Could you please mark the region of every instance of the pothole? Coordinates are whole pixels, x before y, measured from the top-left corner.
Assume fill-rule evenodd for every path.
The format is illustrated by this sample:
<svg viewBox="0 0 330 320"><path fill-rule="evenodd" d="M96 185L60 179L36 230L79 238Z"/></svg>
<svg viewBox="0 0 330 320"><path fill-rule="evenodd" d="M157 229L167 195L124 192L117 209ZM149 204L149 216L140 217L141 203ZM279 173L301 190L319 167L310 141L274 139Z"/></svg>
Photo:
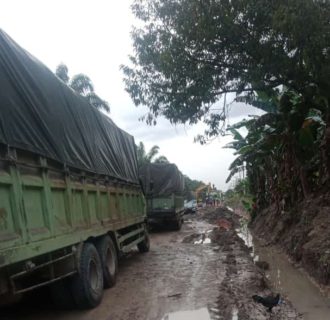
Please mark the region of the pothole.
<svg viewBox="0 0 330 320"><path fill-rule="evenodd" d="M209 312L207 308L201 308L201 309L185 311L180 311L166 314L162 319L163 320L211 320L211 318Z"/></svg>
<svg viewBox="0 0 330 320"><path fill-rule="evenodd" d="M207 230L206 232L200 233L191 234L191 235L185 237L182 241L183 243L202 244L208 244L212 243L210 236L213 230Z"/></svg>

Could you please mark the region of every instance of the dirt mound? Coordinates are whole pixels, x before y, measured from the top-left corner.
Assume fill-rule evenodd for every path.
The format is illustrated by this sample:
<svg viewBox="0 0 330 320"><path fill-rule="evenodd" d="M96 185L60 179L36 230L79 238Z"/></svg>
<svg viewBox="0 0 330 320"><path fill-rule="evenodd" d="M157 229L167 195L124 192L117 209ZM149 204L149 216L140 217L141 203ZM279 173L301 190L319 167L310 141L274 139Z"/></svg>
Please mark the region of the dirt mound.
<svg viewBox="0 0 330 320"><path fill-rule="evenodd" d="M239 216L238 216L231 211L224 207L216 207L218 208L210 207L205 207L207 208L199 209L197 219L203 220L208 222L212 224L221 224L221 221L225 221L230 222L231 226L235 227L240 225L239 224Z"/></svg>
<svg viewBox="0 0 330 320"><path fill-rule="evenodd" d="M261 212L251 224L251 226L257 236L265 240L270 244L275 244L280 246L314 278L322 285L330 285L330 192L322 195L309 198L289 210L280 212L273 206Z"/></svg>

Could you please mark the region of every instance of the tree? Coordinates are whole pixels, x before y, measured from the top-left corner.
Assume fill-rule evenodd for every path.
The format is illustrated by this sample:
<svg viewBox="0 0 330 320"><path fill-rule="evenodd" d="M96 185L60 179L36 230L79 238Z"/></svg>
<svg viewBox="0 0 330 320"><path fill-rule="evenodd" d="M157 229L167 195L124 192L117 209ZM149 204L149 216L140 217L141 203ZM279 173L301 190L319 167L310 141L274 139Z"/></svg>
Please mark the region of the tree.
<svg viewBox="0 0 330 320"><path fill-rule="evenodd" d="M87 76L81 73L72 77L70 81L70 86L73 90L82 95L85 96L90 93L93 92L94 92L94 87L90 78Z"/></svg>
<svg viewBox="0 0 330 320"><path fill-rule="evenodd" d="M162 114L173 123L188 123L193 124L203 120L211 128L205 133L208 138L225 132L221 123L227 118L224 108L215 111L212 106L224 94L234 92L240 97L251 98L259 91L271 96L276 95L281 87L286 87L307 99L313 99L316 95L323 98L322 108L329 110L330 85L328 79L330 72L330 31L329 26L330 2L322 0L279 0L275 1L257 0L135 0L132 6L133 13L142 23L142 27L134 29L132 35L135 54L130 57L131 65L122 66L126 88L136 105L142 104L148 106L150 112L146 119L148 123L155 123L155 118Z"/></svg>
<svg viewBox="0 0 330 320"><path fill-rule="evenodd" d="M272 204L276 204L279 211L283 210L283 206L289 207L298 201L309 196L311 192L325 187L330 181L330 172L327 167L330 157L325 151L326 127L325 114L322 110L310 107L316 105L316 101L306 99L292 90L285 90L273 101L277 103L277 108L270 108L270 110L277 110L252 119L242 121L229 128L235 140L226 146L235 150L237 157L230 166L231 171L227 181L243 168L246 170L250 192L255 196L259 208L264 208ZM238 130L244 126L248 132L244 138ZM262 98L258 98L260 105L262 104ZM263 110L267 110L267 103Z"/></svg>
<svg viewBox="0 0 330 320"><path fill-rule="evenodd" d="M110 112L110 108L108 102L102 99L96 94L94 90L94 86L90 78L82 73L75 75L70 79L68 75L68 68L65 64L61 63L61 64L57 66L55 73L58 78L59 78L76 92L87 99L91 105L98 109L103 109L108 112Z"/></svg>
<svg viewBox="0 0 330 320"><path fill-rule="evenodd" d="M204 182L197 180L189 178L187 175L184 175L184 197L189 200L194 199L195 195L195 193L194 191L198 189L200 187L207 184L204 183Z"/></svg>
<svg viewBox="0 0 330 320"><path fill-rule="evenodd" d="M156 158L159 152L159 146L155 145L147 152L146 151L143 141L142 143L141 141L137 147L137 154L138 162L139 166L150 163L169 163L168 159L164 156L160 156Z"/></svg>
<svg viewBox="0 0 330 320"><path fill-rule="evenodd" d="M164 156L160 156L156 158L154 162L155 163L169 163L168 159Z"/></svg>
<svg viewBox="0 0 330 320"><path fill-rule="evenodd" d="M62 63L58 65L55 72L56 76L62 80L65 84L68 84L69 80L68 71L68 67L64 64Z"/></svg>

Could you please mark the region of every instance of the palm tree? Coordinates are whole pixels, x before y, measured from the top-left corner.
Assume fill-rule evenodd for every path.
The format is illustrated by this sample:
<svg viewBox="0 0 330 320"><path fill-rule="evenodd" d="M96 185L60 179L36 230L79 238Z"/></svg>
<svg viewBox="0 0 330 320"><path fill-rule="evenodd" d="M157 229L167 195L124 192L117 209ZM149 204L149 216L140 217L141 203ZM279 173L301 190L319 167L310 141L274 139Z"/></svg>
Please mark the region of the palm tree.
<svg viewBox="0 0 330 320"><path fill-rule="evenodd" d="M80 74L74 75L71 79L69 84L72 89L81 95L84 96L92 92L94 92L94 87L90 78L87 76L81 73Z"/></svg>
<svg viewBox="0 0 330 320"><path fill-rule="evenodd" d="M58 78L59 78L76 92L87 99L89 103L93 106L98 109L102 109L110 113L110 108L108 102L102 99L96 94L94 90L94 86L90 78L86 75L81 73L73 76L70 80L68 73L68 69L65 64L61 63L61 64L57 66L55 73Z"/></svg>
<svg viewBox="0 0 330 320"><path fill-rule="evenodd" d="M154 161L154 163L169 163L168 159L164 156L161 156L157 157Z"/></svg>
<svg viewBox="0 0 330 320"><path fill-rule="evenodd" d="M156 156L159 152L159 146L155 145L148 151L150 152L146 153L146 161L148 162L152 162L154 161ZM141 141L140 145L142 143Z"/></svg>
<svg viewBox="0 0 330 320"><path fill-rule="evenodd" d="M68 84L69 80L68 71L68 67L64 64L62 63L58 65L55 72L56 76L62 80L65 84Z"/></svg>
<svg viewBox="0 0 330 320"><path fill-rule="evenodd" d="M155 158L159 152L159 146L155 145L147 152L143 143L141 141L137 147L137 154L139 166L150 163L169 163L168 159L164 156L158 156L160 157Z"/></svg>

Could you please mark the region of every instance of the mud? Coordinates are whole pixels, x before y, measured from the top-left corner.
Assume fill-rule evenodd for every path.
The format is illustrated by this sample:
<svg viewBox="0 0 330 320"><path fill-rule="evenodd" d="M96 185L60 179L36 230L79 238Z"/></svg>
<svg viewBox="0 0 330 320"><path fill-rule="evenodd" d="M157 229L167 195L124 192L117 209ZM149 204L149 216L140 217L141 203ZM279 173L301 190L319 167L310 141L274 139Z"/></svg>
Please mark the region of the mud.
<svg viewBox="0 0 330 320"><path fill-rule="evenodd" d="M264 273L267 283L277 292L285 294L305 320L324 320L329 318L330 306L330 299L327 299L322 291L301 266L294 263L278 247L270 245L255 236L253 236L242 218L242 224L238 231L238 234L250 249L255 265Z"/></svg>
<svg viewBox="0 0 330 320"><path fill-rule="evenodd" d="M319 285L323 286L323 290L327 292L330 298L330 196L330 192L319 195L313 195L293 207L289 208L282 207L280 211L275 205L260 212L251 226L255 234L267 242L267 244L276 245L285 251L290 257L307 271L311 277L315 279Z"/></svg>
<svg viewBox="0 0 330 320"><path fill-rule="evenodd" d="M303 316L305 320L324 320L329 318L330 310L330 300L323 296L319 289L310 279L302 269L292 264L284 254L275 247L265 246L258 239L254 239L254 246L253 255L257 265L258 259L267 260L269 264L269 269L264 269L265 275L270 282L275 290L286 294L295 307Z"/></svg>
<svg viewBox="0 0 330 320"><path fill-rule="evenodd" d="M41 295L36 293L33 299L27 304L21 304L14 307L0 310L0 319L14 319L37 320L41 319L72 320L192 320L209 320L222 319L227 320L302 319L284 295L285 304L275 307L270 315L263 306L254 302L251 298L252 294L265 295L272 293L263 274L255 265L249 249L235 231L238 221L229 210L206 208L195 215L187 216L181 232L177 232L166 230L159 230L151 234L151 243L152 247L149 253L143 254L133 251L120 261L118 280L116 286L110 290L106 290L101 305L93 310L85 311L59 311L50 302L45 292Z"/></svg>

